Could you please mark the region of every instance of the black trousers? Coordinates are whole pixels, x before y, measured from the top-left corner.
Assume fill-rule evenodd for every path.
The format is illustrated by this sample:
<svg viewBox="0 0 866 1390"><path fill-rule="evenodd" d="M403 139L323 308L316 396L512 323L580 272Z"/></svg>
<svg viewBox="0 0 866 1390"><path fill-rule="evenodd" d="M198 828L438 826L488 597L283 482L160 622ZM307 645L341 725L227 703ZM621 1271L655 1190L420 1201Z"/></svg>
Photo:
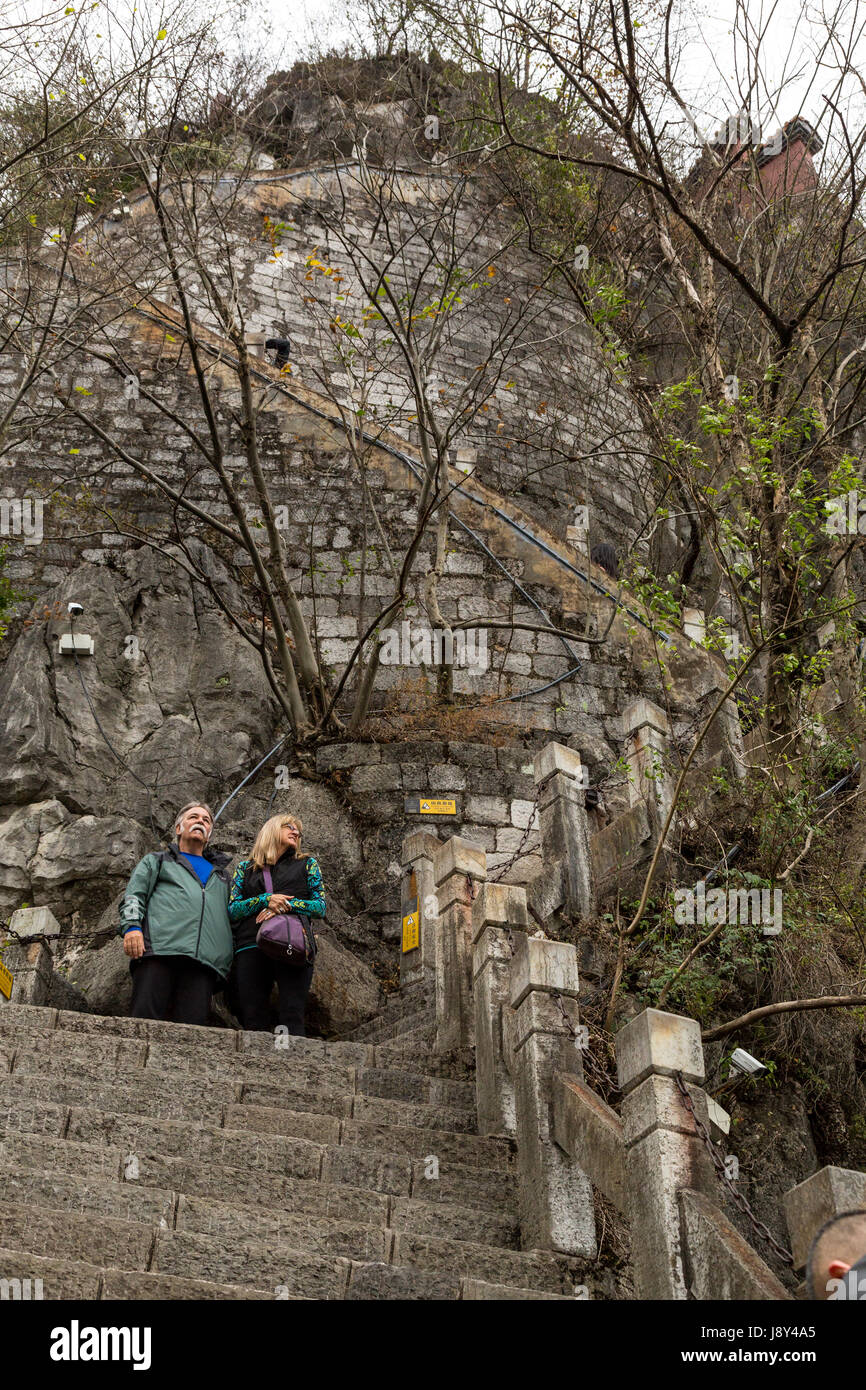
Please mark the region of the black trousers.
<svg viewBox="0 0 866 1390"><path fill-rule="evenodd" d="M277 984L279 993L278 1024L287 1028L289 1035L305 1036L305 1009L314 969L313 963L302 968L293 968L268 956L256 947L239 951L235 958L236 981L240 1022L245 1031L273 1031L274 1023L269 1003L273 985Z"/></svg>
<svg viewBox="0 0 866 1390"><path fill-rule="evenodd" d="M206 1025L209 1021L211 997L217 982L215 971L188 956L144 956L130 963L133 986L131 1017Z"/></svg>

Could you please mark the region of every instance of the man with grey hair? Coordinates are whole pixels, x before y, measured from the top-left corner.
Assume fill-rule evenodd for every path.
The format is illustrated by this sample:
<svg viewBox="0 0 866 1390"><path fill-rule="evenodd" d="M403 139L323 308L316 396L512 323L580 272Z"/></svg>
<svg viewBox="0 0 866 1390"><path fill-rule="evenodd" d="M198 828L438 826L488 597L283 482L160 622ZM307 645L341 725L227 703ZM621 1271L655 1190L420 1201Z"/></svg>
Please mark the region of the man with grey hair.
<svg viewBox="0 0 866 1390"><path fill-rule="evenodd" d="M228 857L207 849L213 826L213 814L205 803L191 801L178 812L174 828L178 841L166 850L146 855L134 868L123 899L119 929L130 964L133 983L132 1017L200 1024L208 1023L212 992L227 975L233 958L232 934L227 910L229 889Z"/></svg>

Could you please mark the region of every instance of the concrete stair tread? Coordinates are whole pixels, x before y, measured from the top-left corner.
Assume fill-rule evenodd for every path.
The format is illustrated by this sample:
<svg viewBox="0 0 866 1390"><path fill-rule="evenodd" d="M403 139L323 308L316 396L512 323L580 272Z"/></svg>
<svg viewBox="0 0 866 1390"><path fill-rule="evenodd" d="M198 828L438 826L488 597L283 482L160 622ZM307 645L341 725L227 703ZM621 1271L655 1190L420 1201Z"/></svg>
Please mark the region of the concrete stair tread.
<svg viewBox="0 0 866 1390"><path fill-rule="evenodd" d="M229 1126L207 1124L187 1119L156 1118L138 1111L102 1110L99 1105L64 1104L35 1097L19 1102L0 1076L0 1129L61 1134L68 1122L70 1137L92 1142L84 1130L109 1126L130 1134L133 1126L180 1146L192 1127L196 1132L196 1143L207 1147L249 1149L248 1133L268 1134L273 1144L290 1142L312 1146L340 1145L420 1158L430 1155L471 1166L511 1170L514 1147L511 1140L362 1119L343 1119L319 1114L243 1105L226 1107ZM122 1138L116 1141L134 1147L131 1140ZM314 1153L306 1155L310 1163L314 1163ZM135 1104L134 1094L127 1103Z"/></svg>
<svg viewBox="0 0 866 1390"><path fill-rule="evenodd" d="M11 1170L4 1171L4 1204L12 1209L53 1213L216 1237L229 1249L248 1241L285 1245L298 1252L334 1254L364 1260L383 1260L387 1257L392 1230L421 1235L437 1233L459 1241L480 1234L477 1214L470 1209L444 1204L436 1208L411 1199L396 1199L377 1213L370 1207L365 1221L296 1204L294 1208L246 1204L146 1187L137 1182L94 1180L67 1174ZM488 1243L507 1247L515 1245L517 1224L487 1213L483 1223Z"/></svg>
<svg viewBox="0 0 866 1390"><path fill-rule="evenodd" d="M191 1163L207 1164L299 1179L324 1180L396 1195L411 1195L426 1200L456 1200L462 1205L494 1208L517 1190L514 1170L483 1161L488 1150L468 1154L472 1162L459 1161L468 1140L487 1145L501 1145L509 1142L478 1139L474 1136L382 1126L374 1127L378 1139L404 1136L403 1152L389 1150L381 1143L372 1145L373 1133L344 1135L342 1144L325 1145L300 1137L249 1130L233 1130L82 1107L67 1107L39 1101L0 1105L0 1138L25 1135L70 1140L85 1146L105 1145L124 1157L135 1155L145 1185L177 1188L183 1184L165 1180L166 1174ZM427 1145L432 1134L440 1141L434 1150ZM256 1146L250 1146L250 1133L258 1134ZM367 1139L367 1145L350 1142L358 1137ZM430 1177L431 1165L439 1175Z"/></svg>
<svg viewBox="0 0 866 1390"><path fill-rule="evenodd" d="M42 1280L41 1297L44 1301L74 1300L87 1301L123 1299L169 1301L190 1300L262 1300L274 1298L273 1292L232 1284L218 1284L205 1280L178 1278L146 1272L132 1272L88 1263L43 1256L0 1246L0 1278L31 1281L31 1298L35 1290L32 1280Z"/></svg>
<svg viewBox="0 0 866 1390"><path fill-rule="evenodd" d="M0 1077L69 1077L73 1081L104 1083L121 1073L124 1081L134 1080L141 1088L163 1088L170 1079L172 1095L200 1097L205 1105L229 1104L240 1099L252 1099L253 1103L278 1105L291 1094L294 1109L315 1109L324 1113L349 1113L341 1102L355 1094L375 1100L475 1115L474 1087L466 1081L456 1081L390 1068L341 1068L335 1063L290 1059L284 1063L278 1054L259 1058L210 1054L219 1061L207 1067L207 1053L202 1070L174 1068L169 1049L126 1038L103 1037L91 1038L63 1031L45 1036L29 1035L9 1052L0 1051Z"/></svg>
<svg viewBox="0 0 866 1390"><path fill-rule="evenodd" d="M44 1206L93 1211L127 1220L145 1211L147 1221L171 1221L176 1196L204 1199L224 1207L259 1210L263 1202L288 1214L295 1210L398 1230L444 1234L460 1240L482 1228L487 1243L513 1246L517 1239L517 1220L508 1210L508 1196L500 1183L489 1184L485 1201L474 1201L473 1180L478 1183L478 1169L461 1170L469 1186L464 1201L429 1200L437 1184L415 1177L419 1195L409 1196L410 1176L406 1173L405 1192L395 1195L349 1184L291 1179L280 1174L250 1173L249 1169L210 1165L204 1168L193 1161L161 1158L158 1171L152 1171L145 1156L139 1162L139 1179L128 1180L128 1156L120 1149L18 1133L0 1137L0 1168L7 1177L5 1197ZM456 1176L446 1170L445 1181Z"/></svg>
<svg viewBox="0 0 866 1390"><path fill-rule="evenodd" d="M356 1095L374 1101L432 1111L456 1112L454 1123L462 1128L475 1116L474 1086L469 1083L388 1068L346 1067L312 1061L220 1057L217 1067L177 1070L165 1059L165 1049L132 1040L105 1038L90 1040L65 1032L36 1037L0 1056L0 1079L24 1077L57 1080L66 1076L73 1082L105 1084L119 1072L127 1085L133 1081L144 1090L166 1089L167 1081L175 1098L188 1096L211 1108L248 1099L253 1103L281 1106L291 1096L289 1108L350 1115L346 1102Z"/></svg>
<svg viewBox="0 0 866 1390"><path fill-rule="evenodd" d="M0 1009L0 1043L11 1035L20 1036L27 1034L48 1035L56 1031L100 1037L116 1037L132 1041L144 1041L169 1047L193 1049L197 1056L204 1052L236 1056L253 1055L275 1051L274 1035L270 1033L247 1033L233 1029L75 1012L22 1004L9 1004ZM330 1041L314 1038L284 1037L277 1051L287 1055L300 1053L312 1060L332 1061L349 1066L373 1062L373 1046L349 1041Z"/></svg>

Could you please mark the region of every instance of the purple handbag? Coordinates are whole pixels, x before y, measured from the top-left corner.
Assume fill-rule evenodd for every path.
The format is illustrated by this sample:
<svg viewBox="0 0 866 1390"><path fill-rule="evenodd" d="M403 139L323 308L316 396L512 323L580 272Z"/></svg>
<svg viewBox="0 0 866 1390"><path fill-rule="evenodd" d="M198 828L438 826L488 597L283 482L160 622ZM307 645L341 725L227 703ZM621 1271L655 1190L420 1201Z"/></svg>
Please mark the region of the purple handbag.
<svg viewBox="0 0 866 1390"><path fill-rule="evenodd" d="M278 914L268 919L259 926L256 940L257 946L269 956L291 966L300 968L310 963L314 954L310 941L312 934L297 914ZM265 887L269 895L274 891L271 870L264 865L263 872Z"/></svg>

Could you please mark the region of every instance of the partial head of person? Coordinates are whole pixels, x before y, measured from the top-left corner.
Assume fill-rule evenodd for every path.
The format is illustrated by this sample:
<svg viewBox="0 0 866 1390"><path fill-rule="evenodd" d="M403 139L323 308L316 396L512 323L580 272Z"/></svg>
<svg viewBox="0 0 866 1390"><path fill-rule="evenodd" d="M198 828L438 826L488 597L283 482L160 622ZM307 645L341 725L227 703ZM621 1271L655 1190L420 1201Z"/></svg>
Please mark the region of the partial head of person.
<svg viewBox="0 0 866 1390"><path fill-rule="evenodd" d="M209 840L213 829L213 814L209 806L202 802L189 802L176 815L174 828L180 852L201 855Z"/></svg>
<svg viewBox="0 0 866 1390"><path fill-rule="evenodd" d="M299 817L284 813L270 817L261 828L254 843L251 857L256 867L261 868L266 865L273 865L286 851L293 851L298 855L303 827Z"/></svg>
<svg viewBox="0 0 866 1390"><path fill-rule="evenodd" d="M847 1212L833 1218L822 1226L813 1240L806 1266L806 1287L809 1298L820 1301L837 1300L866 1300L866 1209Z"/></svg>

